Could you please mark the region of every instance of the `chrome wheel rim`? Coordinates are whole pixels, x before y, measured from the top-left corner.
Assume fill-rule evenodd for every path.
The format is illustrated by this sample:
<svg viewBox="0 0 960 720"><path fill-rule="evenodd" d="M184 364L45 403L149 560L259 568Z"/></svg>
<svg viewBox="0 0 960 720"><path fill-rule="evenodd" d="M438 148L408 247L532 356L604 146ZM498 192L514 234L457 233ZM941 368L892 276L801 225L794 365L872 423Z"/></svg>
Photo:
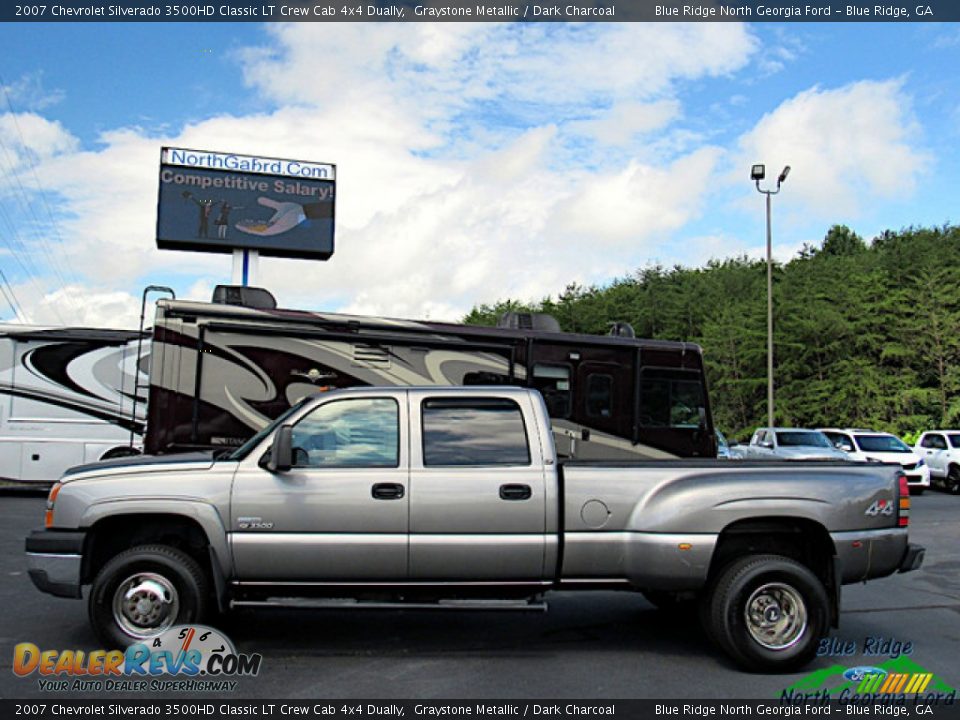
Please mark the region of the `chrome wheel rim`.
<svg viewBox="0 0 960 720"><path fill-rule="evenodd" d="M748 599L744 610L746 625L750 635L759 645L772 650L784 650L793 646L799 641L807 626L807 611L805 603L799 592L791 586L781 583L767 583L754 590Z"/></svg>
<svg viewBox="0 0 960 720"><path fill-rule="evenodd" d="M135 638L142 639L157 635L173 625L179 612L179 598L176 588L167 578L155 573L137 573L124 580L115 590L112 604L114 621L127 634Z"/></svg>

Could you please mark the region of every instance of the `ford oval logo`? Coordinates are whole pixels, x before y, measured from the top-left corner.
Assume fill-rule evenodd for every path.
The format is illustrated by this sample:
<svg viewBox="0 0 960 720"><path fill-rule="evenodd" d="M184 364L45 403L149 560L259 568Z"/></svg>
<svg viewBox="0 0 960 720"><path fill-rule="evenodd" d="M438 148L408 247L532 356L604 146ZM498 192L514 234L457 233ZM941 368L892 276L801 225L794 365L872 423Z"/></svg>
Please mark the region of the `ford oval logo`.
<svg viewBox="0 0 960 720"><path fill-rule="evenodd" d="M885 676L887 675L887 671L881 668L870 666L859 666L850 668L843 673L843 677L848 680L857 682L862 680L865 676L879 674Z"/></svg>

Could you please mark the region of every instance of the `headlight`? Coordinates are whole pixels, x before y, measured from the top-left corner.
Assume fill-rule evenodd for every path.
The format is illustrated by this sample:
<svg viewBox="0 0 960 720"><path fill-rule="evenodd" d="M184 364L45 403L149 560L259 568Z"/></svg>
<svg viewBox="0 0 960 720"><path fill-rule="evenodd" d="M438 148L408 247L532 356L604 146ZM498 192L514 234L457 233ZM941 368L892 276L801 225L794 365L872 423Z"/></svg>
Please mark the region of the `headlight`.
<svg viewBox="0 0 960 720"><path fill-rule="evenodd" d="M916 464L916 467L921 467L925 465L925 463L924 459L920 458Z"/></svg>

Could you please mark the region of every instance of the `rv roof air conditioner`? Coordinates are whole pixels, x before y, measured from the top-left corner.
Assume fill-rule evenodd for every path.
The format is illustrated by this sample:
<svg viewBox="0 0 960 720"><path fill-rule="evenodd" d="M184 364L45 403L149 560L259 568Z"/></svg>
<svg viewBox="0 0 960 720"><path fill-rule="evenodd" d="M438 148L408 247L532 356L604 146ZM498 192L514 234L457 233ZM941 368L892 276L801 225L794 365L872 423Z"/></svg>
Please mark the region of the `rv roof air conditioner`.
<svg viewBox="0 0 960 720"><path fill-rule="evenodd" d="M610 322L610 329L608 335L618 337L633 338L637 337L633 328L628 322L617 321L617 322Z"/></svg>
<svg viewBox="0 0 960 720"><path fill-rule="evenodd" d="M551 315L544 313L514 312L505 312L498 321L497 327L510 329L531 330L546 332L558 333L562 332L558 321Z"/></svg>
<svg viewBox="0 0 960 720"><path fill-rule="evenodd" d="M278 306L275 298L267 289L256 287L229 285L218 285L214 288L212 303L217 304L234 305L263 310L272 310Z"/></svg>

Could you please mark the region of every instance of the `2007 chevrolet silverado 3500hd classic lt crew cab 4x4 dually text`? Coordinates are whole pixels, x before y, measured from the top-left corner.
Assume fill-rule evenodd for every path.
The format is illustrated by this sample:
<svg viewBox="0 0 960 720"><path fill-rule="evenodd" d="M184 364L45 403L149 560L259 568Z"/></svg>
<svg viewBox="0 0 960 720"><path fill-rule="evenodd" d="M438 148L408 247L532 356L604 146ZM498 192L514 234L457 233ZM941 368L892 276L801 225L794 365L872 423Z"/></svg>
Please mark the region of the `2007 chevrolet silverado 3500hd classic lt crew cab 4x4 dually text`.
<svg viewBox="0 0 960 720"><path fill-rule="evenodd" d="M88 583L89 615L98 636L110 648L149 638L176 624L197 622L214 609L269 604L321 605L324 598L352 598L362 602L482 606L483 601L536 598L548 590L623 589L641 591L657 605L697 599L707 631L743 667L770 671L794 668L813 658L818 642L838 620L840 586L919 567L924 549L908 543L909 492L899 467L880 464L677 460L625 462L557 461L544 401L534 389L509 387L365 387L308 396L240 448L226 454L121 459L72 469L51 489L45 526L25 541L31 577L40 590L76 599Z"/></svg>

